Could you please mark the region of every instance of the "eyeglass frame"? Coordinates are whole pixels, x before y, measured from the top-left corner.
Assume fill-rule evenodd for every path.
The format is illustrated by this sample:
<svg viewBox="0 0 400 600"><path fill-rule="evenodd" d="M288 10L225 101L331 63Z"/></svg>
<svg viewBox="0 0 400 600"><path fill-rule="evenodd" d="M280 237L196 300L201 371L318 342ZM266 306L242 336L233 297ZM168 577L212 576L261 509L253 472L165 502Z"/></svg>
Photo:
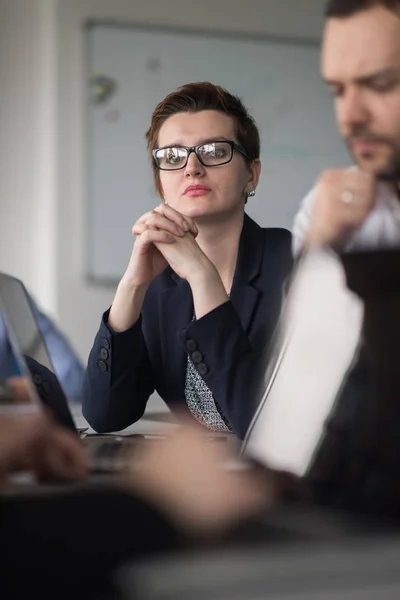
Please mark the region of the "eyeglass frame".
<svg viewBox="0 0 400 600"><path fill-rule="evenodd" d="M214 140L202 143L196 146L192 146L190 147L182 145L169 145L159 148L155 148L152 152L154 166L159 170L166 171L171 171L182 170L187 166L190 155L194 153L201 164L207 168L220 166L228 164L232 161L234 149L241 154L248 160L252 160L243 147L233 141L223 139L225 140ZM225 143L231 146L231 156L228 161L212 165L205 164L197 152L199 148L208 144L215 144L218 143ZM161 168L157 163L156 154L159 150L164 150L169 148L184 148L187 152L187 156L185 164L181 167L170 169Z"/></svg>

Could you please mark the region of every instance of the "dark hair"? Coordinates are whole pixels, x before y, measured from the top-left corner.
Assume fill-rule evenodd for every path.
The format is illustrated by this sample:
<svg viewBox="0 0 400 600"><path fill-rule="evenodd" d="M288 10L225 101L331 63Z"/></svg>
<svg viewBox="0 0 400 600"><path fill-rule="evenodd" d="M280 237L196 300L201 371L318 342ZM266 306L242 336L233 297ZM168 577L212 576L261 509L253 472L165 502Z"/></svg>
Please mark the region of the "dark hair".
<svg viewBox="0 0 400 600"><path fill-rule="evenodd" d="M152 115L150 127L146 133L147 147L152 159L152 151L157 147L159 132L164 122L171 116L178 113L187 112L195 113L204 110L215 110L232 117L235 123L235 131L238 143L245 149L249 157L248 163L260 157L260 138L258 129L254 119L250 115L239 97L231 94L225 89L209 82L197 82L183 85L169 95L157 105ZM159 172L152 161L155 186L160 195L163 196L160 179Z"/></svg>
<svg viewBox="0 0 400 600"><path fill-rule="evenodd" d="M381 6L392 12L400 13L400 0L328 0L325 11L325 16L328 18L338 18L351 16L357 13L377 6Z"/></svg>

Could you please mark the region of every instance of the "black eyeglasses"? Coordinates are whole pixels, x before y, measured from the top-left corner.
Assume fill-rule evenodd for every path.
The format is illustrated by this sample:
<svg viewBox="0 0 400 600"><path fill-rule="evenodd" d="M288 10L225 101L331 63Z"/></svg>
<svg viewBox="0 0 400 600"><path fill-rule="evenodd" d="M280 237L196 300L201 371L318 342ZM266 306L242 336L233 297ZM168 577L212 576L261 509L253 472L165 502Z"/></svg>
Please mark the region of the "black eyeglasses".
<svg viewBox="0 0 400 600"><path fill-rule="evenodd" d="M159 169L169 171L182 169L186 167L190 155L193 151L202 165L207 167L220 166L228 163L232 160L234 149L242 154L246 159L251 160L246 151L239 145L232 141L218 140L190 147L182 146L168 146L156 149L152 153L155 166Z"/></svg>

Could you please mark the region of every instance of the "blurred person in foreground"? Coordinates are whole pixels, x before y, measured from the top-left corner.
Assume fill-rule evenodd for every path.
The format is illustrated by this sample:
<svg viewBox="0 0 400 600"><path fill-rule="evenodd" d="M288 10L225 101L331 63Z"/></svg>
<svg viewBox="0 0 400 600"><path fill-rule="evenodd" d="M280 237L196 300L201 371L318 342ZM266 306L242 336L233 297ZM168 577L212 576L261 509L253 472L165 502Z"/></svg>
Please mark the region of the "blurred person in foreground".
<svg viewBox="0 0 400 600"><path fill-rule="evenodd" d="M233 473L221 470L220 465L232 457L227 445L207 442L200 427L182 427L177 434L166 440L146 444L136 453L131 472L124 474L112 489L84 486L87 469L86 455L79 439L55 423L44 413L26 415L0 414L0 539L4 552L1 570L2 588L9 591L7 598L26 597L26 593L38 592L42 598L107 598L112 591L112 572L124 561L154 553L176 550L217 539L238 523L275 501L275 482L246 471ZM47 489L39 486L18 495L12 484L12 474L21 470L35 474L43 481L75 482L75 486ZM6 384L21 399L27 392L24 381L13 379Z"/></svg>
<svg viewBox="0 0 400 600"><path fill-rule="evenodd" d="M118 286L112 306L104 315L89 358L83 389L83 414L94 430L107 432L125 429L143 415L148 399L155 389L172 410L185 411L209 430L244 437L257 406L271 340L280 314L284 285L292 264L290 234L286 229L261 227L246 214L245 205L255 195L261 171L259 133L255 122L239 98L220 87L207 82L185 84L163 99L154 110L147 135L148 151L152 161L155 186L162 200L161 204L139 218L132 229L136 237L128 266Z"/></svg>
<svg viewBox="0 0 400 600"><path fill-rule="evenodd" d="M322 75L333 96L338 128L354 159L353 168L326 170L319 179L315 187L304 200L293 226L293 247L296 254L305 248L315 245L331 246L338 251L381 249L400 246L400 0L331 0L327 3L322 52Z"/></svg>

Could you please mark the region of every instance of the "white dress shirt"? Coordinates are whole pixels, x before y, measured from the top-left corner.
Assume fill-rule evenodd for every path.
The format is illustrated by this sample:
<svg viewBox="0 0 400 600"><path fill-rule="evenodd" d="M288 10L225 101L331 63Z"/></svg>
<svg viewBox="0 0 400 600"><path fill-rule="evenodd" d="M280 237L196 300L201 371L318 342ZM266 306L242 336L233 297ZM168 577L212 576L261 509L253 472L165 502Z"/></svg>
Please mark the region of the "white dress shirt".
<svg viewBox="0 0 400 600"><path fill-rule="evenodd" d="M392 187L385 183L378 183L375 207L362 225L353 235L345 247L345 251L376 249L382 249L400 246L400 201ZM316 188L313 188L303 200L294 221L292 232L293 238L293 251L296 256L303 246L306 235L310 225L312 211L316 197Z"/></svg>

